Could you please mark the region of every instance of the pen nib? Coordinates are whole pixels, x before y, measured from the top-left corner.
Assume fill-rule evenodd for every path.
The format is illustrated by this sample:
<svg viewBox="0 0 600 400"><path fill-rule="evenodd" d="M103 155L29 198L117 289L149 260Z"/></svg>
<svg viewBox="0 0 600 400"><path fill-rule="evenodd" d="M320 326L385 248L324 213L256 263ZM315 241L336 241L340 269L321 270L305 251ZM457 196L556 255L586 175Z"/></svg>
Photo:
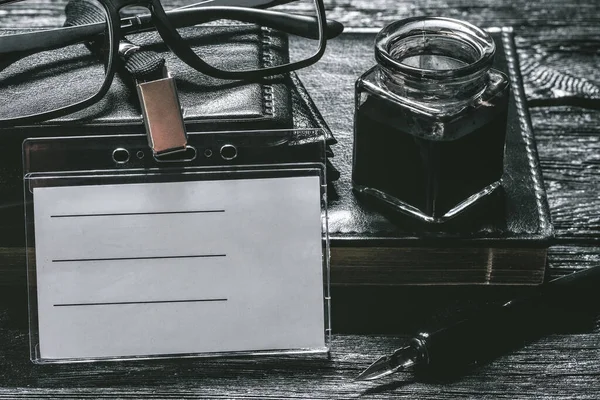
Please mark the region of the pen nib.
<svg viewBox="0 0 600 400"><path fill-rule="evenodd" d="M417 353L413 347L409 346L405 346L396 350L390 355L383 356L378 359L354 379L361 381L367 380L375 380L405 369L412 367L416 363L417 357Z"/></svg>

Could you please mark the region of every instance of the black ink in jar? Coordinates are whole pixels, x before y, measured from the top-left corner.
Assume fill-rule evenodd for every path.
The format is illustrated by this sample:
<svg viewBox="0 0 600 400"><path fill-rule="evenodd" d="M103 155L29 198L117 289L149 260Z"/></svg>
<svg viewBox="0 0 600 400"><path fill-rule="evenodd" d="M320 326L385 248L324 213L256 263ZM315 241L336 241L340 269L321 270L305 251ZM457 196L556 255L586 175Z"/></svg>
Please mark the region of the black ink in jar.
<svg viewBox="0 0 600 400"><path fill-rule="evenodd" d="M509 87L508 78L502 73L491 68L495 51L495 43L489 34L471 24L453 19L424 17L407 19L390 24L377 35L375 45L376 65L359 78L356 84L356 104L354 128L353 187L356 193L426 222L440 223L456 216L499 188L502 176Z"/></svg>

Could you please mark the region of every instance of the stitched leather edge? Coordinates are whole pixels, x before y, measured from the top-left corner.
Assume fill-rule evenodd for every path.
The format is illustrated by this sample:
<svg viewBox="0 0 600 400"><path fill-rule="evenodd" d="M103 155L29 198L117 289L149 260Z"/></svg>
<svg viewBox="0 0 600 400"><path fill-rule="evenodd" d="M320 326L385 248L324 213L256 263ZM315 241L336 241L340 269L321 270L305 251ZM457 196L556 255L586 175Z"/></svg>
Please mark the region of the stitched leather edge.
<svg viewBox="0 0 600 400"><path fill-rule="evenodd" d="M529 115L524 103L525 95L523 87L520 83L522 80L520 72L519 63L516 51L516 46L512 45L513 41L513 32L512 28L502 28L502 33L501 35L509 71L509 76L511 87L514 93L514 98L522 134L521 135L524 141L532 178L537 206L539 227L543 231L548 231L552 229L549 223L550 219L550 215L546 200L545 190L543 180L541 173L533 131Z"/></svg>
<svg viewBox="0 0 600 400"><path fill-rule="evenodd" d="M338 142L333 136L332 132L330 128L315 104L310 97L304 85L298 76L294 71L289 74L292 83L296 88L296 92L302 101L306 106L306 110L310 115L319 128L324 130L326 139L328 145L332 145Z"/></svg>
<svg viewBox="0 0 600 400"><path fill-rule="evenodd" d="M269 34L270 30L264 27L261 27L261 43L260 62L263 66L268 67L272 66L273 56L271 51L272 43L272 39ZM274 114L273 87L267 84L261 83L261 87L263 95L263 111L265 115L271 116Z"/></svg>

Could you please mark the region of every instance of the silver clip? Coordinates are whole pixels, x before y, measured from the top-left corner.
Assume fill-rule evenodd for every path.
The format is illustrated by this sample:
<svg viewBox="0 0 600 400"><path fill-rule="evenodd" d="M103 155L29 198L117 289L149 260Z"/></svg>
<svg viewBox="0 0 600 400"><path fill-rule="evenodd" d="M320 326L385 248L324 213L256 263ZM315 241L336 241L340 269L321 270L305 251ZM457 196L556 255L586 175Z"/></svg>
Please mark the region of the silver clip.
<svg viewBox="0 0 600 400"><path fill-rule="evenodd" d="M187 142L187 137L180 104L176 87L175 80L165 71L165 78L147 82L137 82L137 90L140 101L149 144L155 157L172 153L186 150Z"/></svg>

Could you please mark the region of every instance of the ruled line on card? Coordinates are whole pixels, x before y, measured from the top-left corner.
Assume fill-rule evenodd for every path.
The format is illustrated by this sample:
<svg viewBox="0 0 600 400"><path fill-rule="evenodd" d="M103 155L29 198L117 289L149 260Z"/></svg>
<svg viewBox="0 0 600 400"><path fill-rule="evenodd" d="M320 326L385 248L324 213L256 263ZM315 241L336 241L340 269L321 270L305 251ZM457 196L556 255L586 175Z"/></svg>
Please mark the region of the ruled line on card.
<svg viewBox="0 0 600 400"><path fill-rule="evenodd" d="M166 259L174 259L197 258L207 258L226 257L226 254L202 254L198 255L186 255L164 256L149 256L127 257L96 258L89 258L67 259L53 259L52 262L55 263L78 262L110 261L138 260Z"/></svg>
<svg viewBox="0 0 600 400"><path fill-rule="evenodd" d="M116 302L105 302L83 303L66 303L54 304L54 307L65 307L88 306L96 306L119 305L146 304L176 303L208 302L224 302L228 300L227 298L211 298L207 299L199 299L177 300L168 300L146 301L138 301Z"/></svg>
<svg viewBox="0 0 600 400"><path fill-rule="evenodd" d="M100 213L78 214L59 214L49 216L52 218L65 218L88 217L96 217L119 216L124 216L147 215L161 215L184 214L190 214L213 213L223 213L226 211L223 209L214 209L212 210L204 210L182 211L167 211L145 212L138 212L116 213Z"/></svg>

